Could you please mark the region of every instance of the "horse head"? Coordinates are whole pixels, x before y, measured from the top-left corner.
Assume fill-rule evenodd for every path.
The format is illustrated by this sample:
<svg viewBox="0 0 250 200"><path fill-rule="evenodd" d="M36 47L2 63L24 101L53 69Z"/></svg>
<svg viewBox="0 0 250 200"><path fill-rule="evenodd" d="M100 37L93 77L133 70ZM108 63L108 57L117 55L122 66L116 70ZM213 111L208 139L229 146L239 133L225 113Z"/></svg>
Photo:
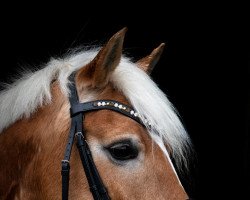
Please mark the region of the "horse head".
<svg viewBox="0 0 250 200"><path fill-rule="evenodd" d="M99 109L84 113L84 117L81 122L84 128L84 136L91 153L96 168L111 199L187 199L188 195L183 188L171 159L175 160L176 167L181 168L186 166L191 143L189 138L178 117L174 108L165 95L157 86L150 77L151 72L158 61L165 45L163 43L150 54L134 63L122 54L123 50L123 45L126 27L117 33L101 48L73 53L62 59L55 59L42 69L25 76L10 87L1 92L0 103L1 118L0 131L0 156L1 160L0 173L0 199L19 199L61 199L61 162L68 139L71 121L69 99L72 95L69 88L72 83L69 77L74 72L74 82L80 103L95 101L97 106L103 106L110 102L119 102L111 105L126 111L132 115L139 118L140 123L132 118L109 109ZM73 144L70 161L71 170L69 178L69 199L93 199L86 175L83 169L76 145Z"/></svg>

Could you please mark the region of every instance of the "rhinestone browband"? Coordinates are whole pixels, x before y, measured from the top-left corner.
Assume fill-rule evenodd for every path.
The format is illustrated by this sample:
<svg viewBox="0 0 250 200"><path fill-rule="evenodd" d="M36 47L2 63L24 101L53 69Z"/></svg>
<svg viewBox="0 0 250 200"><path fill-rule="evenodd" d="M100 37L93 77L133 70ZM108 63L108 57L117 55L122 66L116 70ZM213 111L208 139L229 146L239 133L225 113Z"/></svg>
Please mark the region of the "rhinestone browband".
<svg viewBox="0 0 250 200"><path fill-rule="evenodd" d="M118 103L119 102L109 101L97 101L99 102L94 102L93 105L96 106L113 106L120 109L125 111L129 113L135 117L137 117L140 115L132 109L128 107Z"/></svg>
<svg viewBox="0 0 250 200"><path fill-rule="evenodd" d="M125 111L134 117L136 117L140 119L143 123L149 125L147 126L151 126L151 125L148 120L143 117L137 112L131 108L118 102L105 100L106 101L98 101L93 103L94 106L99 106L97 107L106 106L112 106L121 110L124 110Z"/></svg>
<svg viewBox="0 0 250 200"><path fill-rule="evenodd" d="M84 103L80 103L75 105L72 107L71 108L71 116L73 116L80 112L87 112L89 111L106 109L112 110L123 113L124 114L134 119L140 123L149 127L151 126L151 125L148 120L133 109L132 108L117 101L111 100L96 100L98 101L93 101Z"/></svg>

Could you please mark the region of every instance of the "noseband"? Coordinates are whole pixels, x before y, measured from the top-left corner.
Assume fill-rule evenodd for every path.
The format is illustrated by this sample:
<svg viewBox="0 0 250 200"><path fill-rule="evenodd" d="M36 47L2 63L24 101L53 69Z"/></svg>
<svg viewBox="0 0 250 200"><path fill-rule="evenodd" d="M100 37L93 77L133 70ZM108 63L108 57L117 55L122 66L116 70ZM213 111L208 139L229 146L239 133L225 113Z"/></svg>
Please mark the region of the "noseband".
<svg viewBox="0 0 250 200"><path fill-rule="evenodd" d="M86 140L86 135L84 131L83 120L84 122L84 114L87 112L106 109L107 110L111 110L122 114L134 120L143 125L137 113L132 108L117 101L111 100L104 100L92 101L84 103L79 103L77 91L75 83L75 74L73 74L69 77L70 83L69 87L70 93L69 101L71 106L70 110L71 120L71 126L64 156L62 163L61 176L62 174L62 200L68 200L69 186L70 158L72 147L74 142L74 138L76 138L77 146L81 160L89 186L91 192L93 196L94 200L110 200L107 190L104 185L93 160L89 146Z"/></svg>

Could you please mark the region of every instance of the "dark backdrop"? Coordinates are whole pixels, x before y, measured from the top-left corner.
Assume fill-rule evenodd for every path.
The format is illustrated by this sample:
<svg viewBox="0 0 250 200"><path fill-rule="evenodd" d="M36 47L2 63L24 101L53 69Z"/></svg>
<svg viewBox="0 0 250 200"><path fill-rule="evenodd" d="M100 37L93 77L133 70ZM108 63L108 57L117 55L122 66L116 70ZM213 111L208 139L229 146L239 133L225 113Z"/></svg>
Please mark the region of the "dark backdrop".
<svg viewBox="0 0 250 200"><path fill-rule="evenodd" d="M183 8L175 7L175 11L170 6L157 4L157 6L150 6L146 9L141 7L134 9L120 5L116 8L104 9L97 11L95 7L82 7L78 5L53 8L47 5L34 5L32 9L24 6L20 9L13 10L7 9L12 17L1 14L2 35L1 40L1 72L0 77L1 81L6 81L22 67L33 68L47 62L51 56L55 57L63 55L70 48L78 47L80 45L99 45L104 43L116 32L125 26L129 28L125 39L124 50L128 55L138 59L146 55L162 42L167 43L166 48L159 63L152 73L152 78L167 95L179 112L194 144L197 155L198 161L192 165L191 175L192 185L183 179L183 183L189 194L199 199L243 199L243 179L246 175L246 161L247 139L246 134L247 124L242 116L246 116L243 110L239 83L243 82L237 70L242 67L232 65L233 57L229 52L235 42L236 36L230 34L233 29L230 25L230 14L220 18L216 9L195 9L194 5L183 6Z"/></svg>

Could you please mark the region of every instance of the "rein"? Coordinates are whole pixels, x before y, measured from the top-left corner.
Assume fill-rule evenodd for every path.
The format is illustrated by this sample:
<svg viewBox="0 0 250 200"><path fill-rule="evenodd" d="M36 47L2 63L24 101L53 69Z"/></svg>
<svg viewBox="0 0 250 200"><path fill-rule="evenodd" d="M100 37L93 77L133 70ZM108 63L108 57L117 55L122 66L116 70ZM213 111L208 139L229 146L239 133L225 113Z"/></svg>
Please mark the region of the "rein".
<svg viewBox="0 0 250 200"><path fill-rule="evenodd" d="M74 142L74 138L76 138L76 144L78 149L82 164L89 186L91 192L93 196L94 200L110 200L107 190L104 185L94 162L92 156L90 149L85 137L84 127L83 123L84 119L84 113L92 111L107 109L120 113L134 120L143 125L137 113L132 108L117 101L111 100L104 100L92 101L84 103L80 103L78 97L77 91L75 83L75 74L72 74L69 78L71 84L69 85L70 93L69 101L71 106L70 110L71 120L71 126L64 156L62 163L61 173L62 177L62 200L68 200L69 186L70 163L70 159L72 147Z"/></svg>

